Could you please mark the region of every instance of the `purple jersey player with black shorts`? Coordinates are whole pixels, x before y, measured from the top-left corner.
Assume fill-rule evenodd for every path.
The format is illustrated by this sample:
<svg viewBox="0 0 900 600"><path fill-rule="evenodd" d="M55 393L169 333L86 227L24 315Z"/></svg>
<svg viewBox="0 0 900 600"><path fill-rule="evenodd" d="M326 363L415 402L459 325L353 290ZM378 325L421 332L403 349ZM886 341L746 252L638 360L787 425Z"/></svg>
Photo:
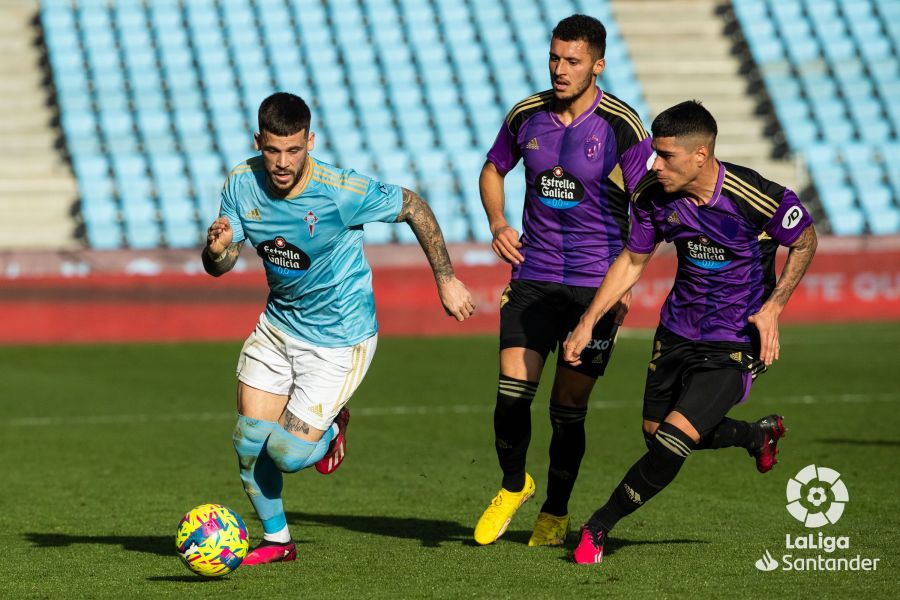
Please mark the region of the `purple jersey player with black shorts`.
<svg viewBox="0 0 900 600"><path fill-rule="evenodd" d="M527 98L513 107L501 127L480 176L481 193L493 238L492 248L500 258L512 264L512 278L501 299L500 372L494 419L496 449L503 474L501 489L476 524L474 538L480 544L491 544L504 532L517 509L535 493L535 481L526 471L526 456L531 434L530 408L548 354L558 348L582 315L611 264L623 249L629 226L628 197L644 174L652 151L648 135L634 109L596 86L596 78L604 70L605 30L599 20L576 14L561 21L553 31L549 56L552 89ZM595 327L585 363L575 368L558 359L549 407L552 429L547 494L528 544L532 546L561 545L569 529L568 503L585 449L585 420L589 396L596 380L606 368L629 298ZM521 159L524 163L527 187L521 238L504 218L504 177Z"/></svg>
<svg viewBox="0 0 900 600"><path fill-rule="evenodd" d="M711 114L696 101L687 101L662 112L652 124L655 155L651 170L632 193L632 225L626 249L610 269L597 294L564 346L566 360L575 366L586 360L582 349L589 344L592 327L638 280L658 244L664 240L675 244L679 262L674 284L662 310L646 382L643 413L643 430L648 450L627 473L604 506L584 524L574 558L577 563L601 563L606 537L617 522L647 502L673 480L693 449L744 448L755 458L757 469L764 474L776 464L777 444L785 430L781 415L770 415L752 423L727 418L729 409L747 398L752 380L779 357L778 318L814 256L817 240L812 220L795 193L746 168L716 160L714 153L717 125ZM789 246L789 255L776 285L774 261L777 246Z"/></svg>

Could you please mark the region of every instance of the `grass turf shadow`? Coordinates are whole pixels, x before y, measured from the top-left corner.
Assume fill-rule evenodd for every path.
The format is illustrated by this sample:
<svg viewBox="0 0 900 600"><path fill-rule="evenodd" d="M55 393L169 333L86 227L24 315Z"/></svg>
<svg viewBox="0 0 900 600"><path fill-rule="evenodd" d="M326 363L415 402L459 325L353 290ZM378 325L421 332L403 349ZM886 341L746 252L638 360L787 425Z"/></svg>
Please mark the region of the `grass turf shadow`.
<svg viewBox="0 0 900 600"><path fill-rule="evenodd" d="M604 546L604 551L603 555L604 559L615 554L616 551L629 546L646 545L698 544L710 544L711 542L707 540L687 539L640 540L632 540L624 538L620 538L610 537ZM573 552L578 543L577 537L570 533L566 541L565 547ZM572 555L568 553L564 556L559 557L559 560L567 562L573 562Z"/></svg>
<svg viewBox="0 0 900 600"><path fill-rule="evenodd" d="M174 544L174 536L144 536L122 535L73 535L54 533L43 533L31 532L23 534L24 538L35 546L43 548L54 548L65 547L77 544L91 544L118 545L129 551L149 553L161 556L176 556L177 554Z"/></svg>
<svg viewBox="0 0 900 600"><path fill-rule="evenodd" d="M446 520L366 515L314 514L301 512L286 512L290 524L314 524L342 528L347 530L394 538L418 540L423 547L440 547L441 543L453 542L474 544L472 527Z"/></svg>

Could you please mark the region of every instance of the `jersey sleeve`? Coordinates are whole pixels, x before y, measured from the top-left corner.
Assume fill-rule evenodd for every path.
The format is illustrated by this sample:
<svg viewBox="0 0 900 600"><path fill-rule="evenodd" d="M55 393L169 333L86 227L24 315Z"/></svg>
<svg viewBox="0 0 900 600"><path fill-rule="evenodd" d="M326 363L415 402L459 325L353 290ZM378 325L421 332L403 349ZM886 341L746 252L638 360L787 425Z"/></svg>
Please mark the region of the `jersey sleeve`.
<svg viewBox="0 0 900 600"><path fill-rule="evenodd" d="M797 195L791 190L786 188L782 199L776 211L765 227L766 233L781 245L788 246L796 241L802 232L812 223L812 219L808 212L802 204Z"/></svg>
<svg viewBox="0 0 900 600"><path fill-rule="evenodd" d="M373 222L395 222L402 208L402 189L399 185L388 184L360 175L351 170L346 175L347 180L355 181L366 180L365 191L362 191L362 186L349 186L338 197L338 209L344 224L351 227Z"/></svg>
<svg viewBox="0 0 900 600"><path fill-rule="evenodd" d="M504 175L513 169L521 158L521 153L517 143L516 136L511 130L507 121L504 121L496 137L493 145L487 154L487 160L494 164L500 174Z"/></svg>
<svg viewBox="0 0 900 600"><path fill-rule="evenodd" d="M227 217L232 228L233 232L233 243L241 242L245 240L245 235L240 218L240 213L238 207L236 188L237 188L237 177L234 175L230 175L224 185L221 194L221 200L219 216Z"/></svg>
<svg viewBox="0 0 900 600"><path fill-rule="evenodd" d="M653 154L653 150L651 144L651 138L647 137L642 140L636 142L622 153L619 160L623 175L626 190L630 193L634 191L637 184L644 176L649 169L649 164L650 158Z"/></svg>
<svg viewBox="0 0 900 600"><path fill-rule="evenodd" d="M662 237L660 233L653 224L652 215L643 202L636 202L631 204L631 209L632 217L628 240L626 245L627 249L634 253L643 254L647 254L651 253L657 244L662 241Z"/></svg>

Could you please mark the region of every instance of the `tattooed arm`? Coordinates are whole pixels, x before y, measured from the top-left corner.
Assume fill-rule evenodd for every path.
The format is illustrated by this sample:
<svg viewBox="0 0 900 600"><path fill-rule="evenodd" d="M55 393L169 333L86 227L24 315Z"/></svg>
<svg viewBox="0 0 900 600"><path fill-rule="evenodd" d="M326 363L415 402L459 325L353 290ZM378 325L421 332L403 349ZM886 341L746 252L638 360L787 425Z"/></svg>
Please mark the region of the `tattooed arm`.
<svg viewBox="0 0 900 600"><path fill-rule="evenodd" d="M761 341L760 358L767 367L779 358L778 319L789 299L801 280L812 260L817 246L817 237L813 226L809 225L790 247L789 253L780 277L772 293L757 313L749 317L749 322L756 326L759 332Z"/></svg>
<svg viewBox="0 0 900 600"><path fill-rule="evenodd" d="M475 304L468 290L455 276L440 227L427 203L417 194L402 187L403 205L396 222L407 222L420 244L433 272L441 301L447 313L462 322L474 312Z"/></svg>
<svg viewBox="0 0 900 600"><path fill-rule="evenodd" d="M202 252L201 257L204 268L207 273L216 277L220 276L233 268L237 260L244 242L233 243L233 232L229 220L225 217L219 217L210 225L208 232L207 243Z"/></svg>

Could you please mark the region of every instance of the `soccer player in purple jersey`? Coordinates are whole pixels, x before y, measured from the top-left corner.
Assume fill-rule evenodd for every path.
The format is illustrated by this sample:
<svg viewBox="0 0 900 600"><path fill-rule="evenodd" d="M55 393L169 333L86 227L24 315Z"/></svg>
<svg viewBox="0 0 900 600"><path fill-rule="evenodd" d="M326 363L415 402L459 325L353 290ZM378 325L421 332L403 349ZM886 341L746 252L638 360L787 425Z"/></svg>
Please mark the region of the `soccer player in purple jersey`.
<svg viewBox="0 0 900 600"><path fill-rule="evenodd" d="M503 475L501 488L475 526L474 538L478 544L491 544L503 534L517 509L535 493L535 481L526 471L526 457L531 431L530 409L547 356L564 341L591 300L604 275L623 248L628 229L628 196L646 171L651 151L648 133L631 107L595 85L605 66L606 31L601 22L585 15L574 15L560 21L553 30L548 61L552 88L518 102L507 115L480 175L481 195L493 237L493 251L512 266L512 278L501 299L500 374L494 417L495 445ZM529 546L562 545L569 528L568 503L585 450L585 420L589 397L597 377L603 374L609 359L629 299L595 325L584 363L576 367L562 361L560 351L549 406L552 434L546 498L529 541ZM527 187L521 236L504 218L504 178L520 159L524 160Z"/></svg>
<svg viewBox="0 0 900 600"><path fill-rule="evenodd" d="M606 537L619 520L635 511L672 482L692 450L743 447L755 458L758 471L765 473L774 466L778 440L784 433L783 417L774 414L753 423L726 418L729 408L747 399L752 379L779 358L778 318L811 262L818 242L811 218L794 192L766 179L749 169L715 159L714 152L717 125L711 114L696 101L687 101L662 112L652 123L654 162L632 196L632 227L626 248L610 269L591 304L564 345L565 360L574 366L582 363L593 325L613 308L620 297L637 282L659 242L672 241L677 249L678 267L673 287L661 311L644 394L643 429L648 451L632 466L606 503L584 524L574 558L577 563L601 563ZM789 246L788 258L776 285L774 263L777 246Z"/></svg>

